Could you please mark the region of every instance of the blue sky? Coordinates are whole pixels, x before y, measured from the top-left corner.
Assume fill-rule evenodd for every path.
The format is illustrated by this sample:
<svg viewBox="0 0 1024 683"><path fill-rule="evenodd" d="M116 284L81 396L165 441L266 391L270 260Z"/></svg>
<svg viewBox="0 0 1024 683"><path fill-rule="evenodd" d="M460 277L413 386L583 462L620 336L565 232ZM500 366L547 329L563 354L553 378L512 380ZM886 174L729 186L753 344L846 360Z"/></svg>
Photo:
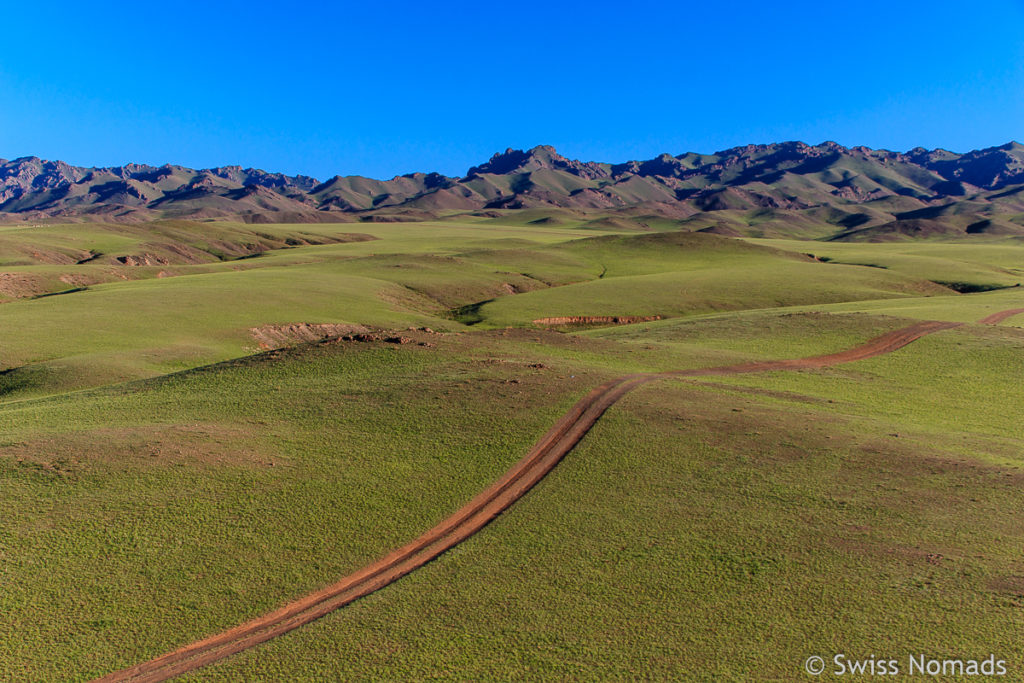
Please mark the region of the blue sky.
<svg viewBox="0 0 1024 683"><path fill-rule="evenodd" d="M280 3L227 1L190 4L52 2L4 7L4 47L0 56L0 158L34 155L82 165L171 162L196 167L235 164L320 177L353 174L383 177L420 170L458 175L503 148L551 144L568 157L615 162L692 151L707 153L737 145L796 139L814 144L826 140L903 150L919 145L964 151L1024 138L1024 0L965 2L735 2L731 3L559 1L408 3L304 2L297 11Z"/></svg>

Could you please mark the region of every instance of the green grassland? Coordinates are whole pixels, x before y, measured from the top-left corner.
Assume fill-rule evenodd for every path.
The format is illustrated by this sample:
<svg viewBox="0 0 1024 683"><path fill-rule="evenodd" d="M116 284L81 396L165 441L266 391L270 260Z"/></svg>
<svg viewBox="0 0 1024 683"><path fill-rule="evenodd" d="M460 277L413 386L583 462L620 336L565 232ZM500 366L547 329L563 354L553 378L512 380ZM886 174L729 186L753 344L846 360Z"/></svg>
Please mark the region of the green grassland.
<svg viewBox="0 0 1024 683"><path fill-rule="evenodd" d="M867 265L919 278L956 285L972 286L979 290L1016 286L1024 282L1023 244L1017 239L997 239L982 239L978 243L915 241L886 244L848 243L832 242L811 244L794 240L760 240L756 242L800 253L808 252L837 264Z"/></svg>
<svg viewBox="0 0 1024 683"><path fill-rule="evenodd" d="M617 236L580 228L522 227L450 222L425 224L359 224L259 227L267 248L258 257L215 261L213 257L163 266L113 266L88 263L15 267L45 274L50 281L84 282L90 273L113 271L109 279L44 298L20 298L0 306L0 325L5 331L5 343L0 349L0 368L13 370L0 384L8 399L156 375L240 356L254 347L252 327L299 322L362 324L374 327L428 326L459 330L464 322L486 328L529 325L540 318L579 315L687 316L715 311L949 294L950 290L911 274L821 263L801 254L710 235L673 232ZM156 232L181 251L197 243L198 224L175 223ZM245 228L229 226L217 233L217 244L244 244ZM101 249L83 236L76 243L86 254ZM321 245L286 245L298 238ZM338 243L356 235L373 238Z"/></svg>
<svg viewBox="0 0 1024 683"><path fill-rule="evenodd" d="M504 298L483 305L479 312L486 326L499 327L528 324L538 319L573 316L651 316L676 317L719 311L884 298L949 293L945 289L919 277L855 267L826 265L804 255L707 234L668 232L653 235L631 236L611 236L570 242L545 249L585 259L602 267L602 277L571 285Z"/></svg>
<svg viewBox="0 0 1024 683"><path fill-rule="evenodd" d="M591 373L567 381L519 363L491 363L502 344L480 349L454 341L455 348L403 348L363 345L324 347L61 397L16 402L4 407L3 512L4 593L4 672L16 662L33 662L23 677L30 680L65 679L128 664L144 651L170 648L186 633L198 634L267 609L284 597L296 596L354 568L419 532L499 475L575 398L575 393L601 378ZM510 418L504 400L516 400L520 409Z"/></svg>
<svg viewBox="0 0 1024 683"><path fill-rule="evenodd" d="M1020 475L931 452L932 440L910 444L863 429L889 429L888 423L842 419L816 403L766 403L758 396L678 384L650 386L625 400L529 498L478 538L395 586L294 634L189 677L193 680L230 680L242 678L331 678L574 679L799 680L801 662L812 653L944 652L1003 653L1014 663L1021 661L1018 634L1024 623L1016 574L1024 537L1009 512L1022 502Z"/></svg>
<svg viewBox="0 0 1024 683"><path fill-rule="evenodd" d="M138 255L155 243L204 245L202 228L245 253L252 239L266 240L260 256L138 267L32 261L29 233L0 228L1 271L70 275L89 268L131 272L73 293L0 303L0 666L0 680L83 680L133 664L252 617L327 584L419 534L499 476L576 400L602 381L624 374L826 354L850 347L921 318L969 323L922 339L890 355L820 370L653 382L626 396L537 488L478 535L400 582L294 632L193 674L185 680L573 679L797 680L807 655L927 654L1006 658L1014 675L1024 671L1024 532L1015 512L1024 504L1020 382L1024 364L1024 315L990 327L971 323L995 311L1024 306L1022 287L962 295L932 280L1007 283L1024 263L1016 244L843 244L729 239L708 234L612 232L569 217L559 224L513 215L429 223L262 226L180 224L170 228L66 226L38 233L51 251ZM251 327L299 322L356 324L406 335L411 343L335 341L256 355ZM663 315L663 320L566 332L535 328L532 319L565 315Z"/></svg>
<svg viewBox="0 0 1024 683"><path fill-rule="evenodd" d="M1004 290L964 295L957 297L909 298L898 300L860 302L856 304L844 303L818 307L807 307L807 310L821 310L839 313L857 311L919 319L945 320L959 322L973 322L983 316L1009 309L1024 308L1024 288L1013 288ZM1000 325L1012 327L1024 327L1024 321L1019 316L1003 321Z"/></svg>
<svg viewBox="0 0 1024 683"><path fill-rule="evenodd" d="M49 392L155 375L241 356L256 346L249 329L265 325L299 322L360 324L383 328L426 325L459 327L446 317L449 308L526 289L587 277L580 263L556 259L544 281L502 269L529 260L524 248L579 236L573 230L500 228L439 224L407 226L359 225L360 233L377 239L319 246L296 246L265 252L260 257L219 262L179 263L156 267L121 267L109 280L58 296L16 299L0 306L0 322L5 338L0 351L0 369L14 370L0 381L0 390L10 398ZM72 263L11 268L44 273L49 280L89 276L90 271L110 271L114 267ZM306 239L328 242L347 238L352 225L301 226ZM281 242L298 234L298 226L272 226ZM83 236L77 242L85 252L98 247ZM490 252L501 253L500 264L490 263ZM36 378L31 384L18 378L27 373ZM168 277L156 277L157 271L170 271Z"/></svg>

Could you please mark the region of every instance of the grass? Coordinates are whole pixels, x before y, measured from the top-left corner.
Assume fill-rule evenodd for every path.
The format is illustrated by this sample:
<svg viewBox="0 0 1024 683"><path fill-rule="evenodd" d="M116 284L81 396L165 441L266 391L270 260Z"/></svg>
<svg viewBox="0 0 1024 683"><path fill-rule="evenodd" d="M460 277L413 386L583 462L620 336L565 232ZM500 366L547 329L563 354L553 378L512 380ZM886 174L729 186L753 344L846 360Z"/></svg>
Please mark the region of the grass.
<svg viewBox="0 0 1024 683"><path fill-rule="evenodd" d="M8 400L156 375L236 357L255 347L249 329L265 325L305 322L359 324L384 328L423 326L458 329L463 322L487 328L529 325L538 318L571 315L639 315L686 316L714 311L896 297L948 291L933 284L897 274L864 273L862 268L829 266L787 252L708 235L681 233L594 237L591 230L514 227L447 222L419 225L359 224L374 240L276 249L254 259L168 266L172 277L157 278L156 267L143 267L142 280L130 266L132 279L93 283L88 274L110 267L92 264L56 266L20 267L56 282L49 291L68 290L63 280L89 279L88 290L65 296L15 300L0 307L0 323L6 331L0 369L42 366L48 380L4 395ZM295 235L323 243L343 238L353 226L279 226L256 237L281 243ZM229 226L218 238L222 243L239 228ZM460 318L459 308L473 313Z"/></svg>
<svg viewBox="0 0 1024 683"><path fill-rule="evenodd" d="M632 373L824 354L848 348L919 318L971 322L1000 309L1024 307L1020 287L960 296L928 280L969 281L1014 268L1015 248L986 244L957 253L934 243L925 267L911 244L822 245L886 269L822 263L780 242L750 244L704 235L602 235L568 216L558 225L512 214L502 219L300 227L311 238L366 231L377 240L275 249L257 258L175 265L175 275L90 284L85 292L0 303L0 491L0 679L84 680L143 660L252 617L335 580L421 533L500 475L578 398L606 379ZM794 680L809 654L1002 656L1018 672L1024 661L1017 635L1024 624L1023 534L1014 514L1024 501L1019 421L1024 315L995 327L970 324L921 339L894 354L828 369L653 382L626 396L539 486L477 536L399 582L295 632L191 675L185 680L571 679ZM252 356L251 326L298 322L350 322L401 331L412 344L336 342ZM527 328L534 316L651 313L677 318L568 333ZM17 265L53 278L101 265ZM258 226L278 238L301 230L295 226ZM111 247L85 238L87 227L74 248Z"/></svg>
<svg viewBox="0 0 1024 683"><path fill-rule="evenodd" d="M834 314L818 311L789 312L776 310L756 310L748 312L721 314L691 318L666 320L586 331L581 335L588 338L615 341L630 349L656 348L663 369L683 368L698 360L713 358L717 366L757 359L797 358L828 354L850 348L888 331L905 326L907 320L857 313Z"/></svg>
<svg viewBox="0 0 1024 683"><path fill-rule="evenodd" d="M915 241L873 244L869 243L815 243L793 240L765 240L757 242L798 253L810 252L819 258L824 257L833 263L871 265L918 278L946 283L984 287L1012 287L1024 281L1024 249L1018 240L989 240L976 243Z"/></svg>
<svg viewBox="0 0 1024 683"><path fill-rule="evenodd" d="M372 224L355 226L378 240L278 249L258 258L239 261L113 269L128 280L105 281L94 273L112 269L108 265L23 266L8 272L46 279L35 291L50 292L69 289L60 277L86 278L91 286L71 296L16 300L0 306L0 323L5 331L5 342L0 351L0 369L42 366L50 380L5 397L11 399L161 374L245 355L255 346L249 328L273 324L303 322L364 324L372 327L451 326L447 309L518 290L547 286L546 282L502 269L489 260L513 261L523 254L508 247L545 244L579 235L570 230L480 227L443 223L406 227ZM344 237L352 225L302 227L306 239L327 241ZM298 233L293 226L260 226L261 233L279 240ZM85 228L79 242L83 248L92 245L87 236L98 228ZM170 270L173 277L156 278L159 269ZM571 270L561 276L571 280L580 274ZM481 247L486 244L494 247L479 258ZM433 243L434 253L422 253Z"/></svg>
<svg viewBox="0 0 1024 683"><path fill-rule="evenodd" d="M873 436L889 423L836 418L826 403L766 403L757 395L725 393L684 383L652 384L624 400L536 491L478 537L399 584L293 634L190 677L194 680L289 677L296 680L436 677L464 679L637 678L705 680L798 678L802 661L812 653L891 653L902 658L916 652L1020 654L1013 634L1023 625L1020 598L1011 587L1024 537L1006 512L1022 502L1018 473L1009 479L1001 469L930 452L940 438L907 447L896 439Z"/></svg>
<svg viewBox="0 0 1024 683"><path fill-rule="evenodd" d="M253 326L310 320L321 322L362 322L385 327L418 322L433 322L435 318L394 310L411 297L407 291L391 283L307 268L293 271L258 269L236 273L213 273L179 278L98 285L78 294L0 305L0 323L7 332L2 362L9 367L43 364L62 378L63 385L39 387L43 391L93 384L104 375L122 379L159 374L239 356L256 346L248 331Z"/></svg>
<svg viewBox="0 0 1024 683"><path fill-rule="evenodd" d="M759 387L821 398L840 397L844 410L871 417L880 423L888 423L890 431L914 433L919 438L931 437L940 451L950 454L966 452L973 457L1015 467L1024 465L1019 448L1020 431L1017 416L1001 407L1015 405L1020 396L1018 378L1024 369L1024 334L1014 329L999 330L972 327L949 331L915 342L914 353L899 353L860 362L855 368L842 366L813 373L770 373L753 378L735 377L726 379L723 384Z"/></svg>
<svg viewBox="0 0 1024 683"><path fill-rule="evenodd" d="M494 351L460 344L449 350L438 347L403 349L379 345L311 349L276 360L266 358L146 382L4 406L1 513L4 579L1 671L21 665L26 680L85 678L175 645L186 633L198 636L321 585L417 534L499 475L595 376L581 376L567 383L551 373L486 361ZM514 397L523 409L511 418L501 399ZM487 402L492 408L480 412L469 407Z"/></svg>
<svg viewBox="0 0 1024 683"><path fill-rule="evenodd" d="M835 313L850 312L861 312L910 318L953 321L958 322L973 322L987 315L1004 310L1024 307L1024 291L1019 288L1007 289L953 297L908 298L902 299L866 301L853 303L840 303L826 306L796 307L792 311L809 310L816 310ZM1004 326L1019 327L1024 326L1024 320L1020 317L1012 317L1000 324Z"/></svg>
<svg viewBox="0 0 1024 683"><path fill-rule="evenodd" d="M990 473L959 472L936 478L921 461L904 465L897 491L872 491L883 458L844 448L818 459L805 439L778 451L749 453L749 438L714 447L664 426L642 444L622 434L672 420L671 406L701 398L659 391L657 406L629 419L613 416L593 438L604 446L584 448L507 521L404 583L298 633L192 677L192 681L255 677L313 680L319 678L427 677L489 679L591 678L724 679L794 679L809 653L841 651L855 653L932 651L940 643L951 652L1018 652L1012 633L1020 624L1019 603L991 588L1012 564L1021 538L1005 525L993 527L983 512L1019 504L1020 494ZM988 489L982 505L941 508L964 485ZM974 546L1002 548L998 558L973 559ZM901 496L928 497L928 505L909 508ZM544 502L551 499L573 499L571 510ZM686 427L711 427L700 417ZM957 530L961 523L973 529L968 536Z"/></svg>
<svg viewBox="0 0 1024 683"><path fill-rule="evenodd" d="M894 273L865 271L859 268L831 266L778 250L709 235L678 233L664 233L650 236L602 238L578 241L550 248L589 259L607 270L603 277L567 286L498 299L481 307L479 313L488 326L528 325L536 319L569 316L613 316L617 315L678 317L721 311L883 298L943 293L935 284Z"/></svg>

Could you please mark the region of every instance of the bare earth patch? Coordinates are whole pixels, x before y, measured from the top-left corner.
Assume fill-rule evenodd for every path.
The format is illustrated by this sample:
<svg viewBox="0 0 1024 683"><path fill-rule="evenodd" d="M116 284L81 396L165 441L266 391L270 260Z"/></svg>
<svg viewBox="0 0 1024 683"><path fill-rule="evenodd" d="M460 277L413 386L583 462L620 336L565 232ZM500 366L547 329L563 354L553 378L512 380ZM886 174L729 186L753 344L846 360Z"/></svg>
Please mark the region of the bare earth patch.
<svg viewBox="0 0 1024 683"><path fill-rule="evenodd" d="M186 462L207 466L271 466L282 464L282 456L256 453L250 445L252 435L240 426L212 423L154 425L119 428L106 428L63 434L46 435L0 446L0 458L12 460L22 467L57 477L72 476L96 463L104 462L129 467L149 464L164 465L170 462Z"/></svg>
<svg viewBox="0 0 1024 683"><path fill-rule="evenodd" d="M161 266L170 265L168 259L158 255L148 253L144 253L140 255L130 255L118 257L115 260L119 263L128 266Z"/></svg>
<svg viewBox="0 0 1024 683"><path fill-rule="evenodd" d="M296 323L284 325L269 325L250 329L250 332L262 350L269 350L287 347L302 343L313 342L339 337L345 335L369 332L368 328L361 325L347 324L333 324Z"/></svg>
<svg viewBox="0 0 1024 683"><path fill-rule="evenodd" d="M9 273L0 273L0 296L14 299L35 296L45 293L49 291L47 287L40 278L32 275L7 272Z"/></svg>
<svg viewBox="0 0 1024 683"><path fill-rule="evenodd" d="M542 318L531 321L535 324L546 325L578 325L601 324L630 324L660 320L663 318L659 315L652 316L571 316Z"/></svg>
<svg viewBox="0 0 1024 683"><path fill-rule="evenodd" d="M1024 598L1024 575L1011 575L994 578L990 580L987 587L994 592L1012 595L1020 598Z"/></svg>
<svg viewBox="0 0 1024 683"><path fill-rule="evenodd" d="M96 278L88 275L78 274L64 274L59 277L60 281L73 287L85 287L97 284L101 281Z"/></svg>

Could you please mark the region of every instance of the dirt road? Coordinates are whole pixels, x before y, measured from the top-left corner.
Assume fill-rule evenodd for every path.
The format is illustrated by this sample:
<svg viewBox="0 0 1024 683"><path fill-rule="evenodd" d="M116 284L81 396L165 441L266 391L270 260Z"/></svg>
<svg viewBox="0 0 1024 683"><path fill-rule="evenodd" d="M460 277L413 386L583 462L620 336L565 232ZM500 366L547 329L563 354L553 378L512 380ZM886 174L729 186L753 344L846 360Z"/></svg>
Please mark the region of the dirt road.
<svg viewBox="0 0 1024 683"><path fill-rule="evenodd" d="M415 540L330 586L294 601L275 611L151 660L100 678L97 682L162 681L209 664L293 630L391 583L442 554L478 531L519 499L547 474L586 434L606 410L628 392L642 384L663 378L709 376L767 371L811 369L860 360L892 352L926 335L959 326L960 323L925 321L875 338L861 346L838 353L800 359L758 362L721 367L624 376L603 384L584 397L515 465L498 480L453 514ZM982 322L991 322L1024 310L1020 309L987 316Z"/></svg>
<svg viewBox="0 0 1024 683"><path fill-rule="evenodd" d="M1011 309L998 312L990 315L978 321L981 324L985 324L996 325L1008 318L1016 315L1024 313L1024 308L1020 308L1016 309Z"/></svg>

